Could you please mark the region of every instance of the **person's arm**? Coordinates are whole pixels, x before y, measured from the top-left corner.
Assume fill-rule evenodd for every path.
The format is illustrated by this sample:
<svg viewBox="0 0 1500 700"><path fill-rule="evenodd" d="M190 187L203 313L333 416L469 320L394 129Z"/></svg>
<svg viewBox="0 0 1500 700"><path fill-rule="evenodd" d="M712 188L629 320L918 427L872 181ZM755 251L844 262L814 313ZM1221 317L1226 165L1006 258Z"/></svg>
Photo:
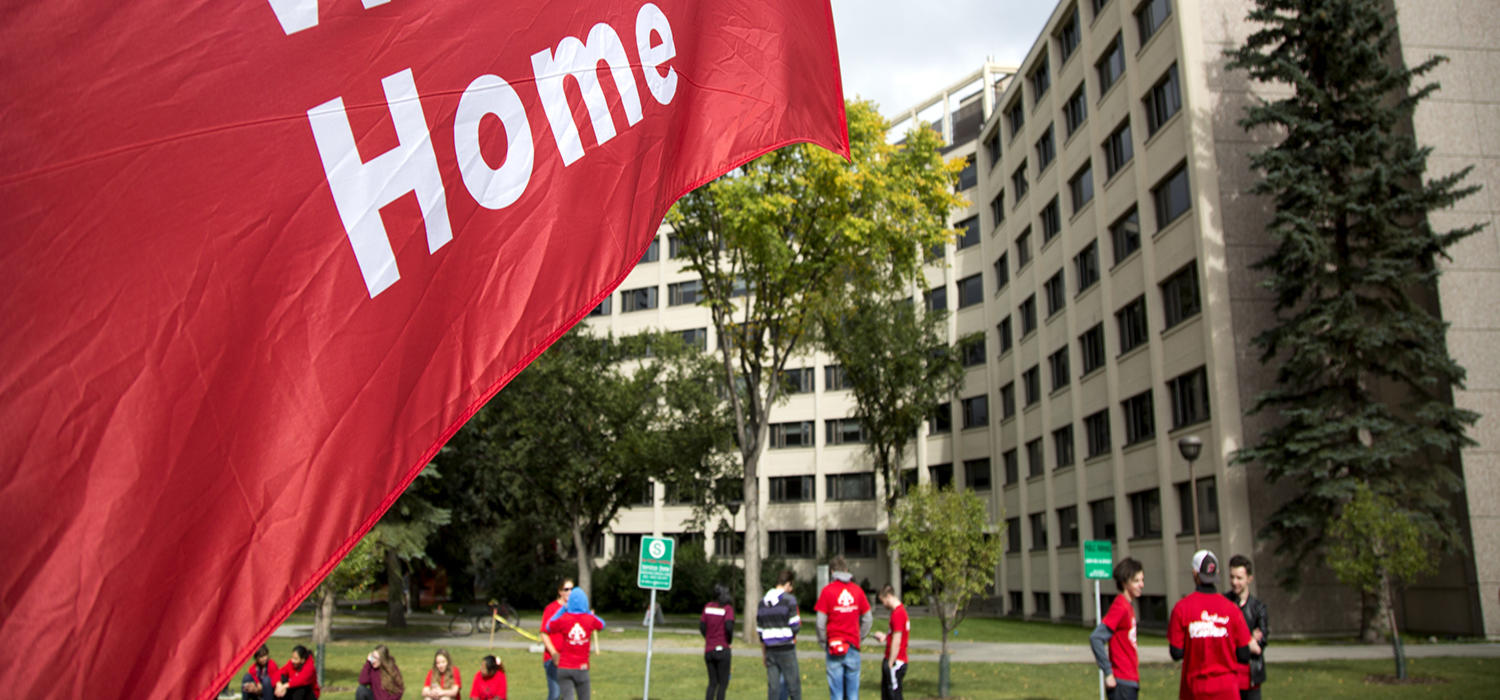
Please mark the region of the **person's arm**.
<svg viewBox="0 0 1500 700"><path fill-rule="evenodd" d="M706 638L708 626L708 613L705 611L700 617L699 625L700 635Z"/></svg>
<svg viewBox="0 0 1500 700"><path fill-rule="evenodd" d="M453 688L445 690L446 695L457 700L461 698L462 688L462 680L461 671L455 666L453 669Z"/></svg>
<svg viewBox="0 0 1500 700"><path fill-rule="evenodd" d="M361 685L370 685L373 687L378 681L378 675L368 658L363 665L360 672L358 682Z"/></svg>
<svg viewBox="0 0 1500 700"><path fill-rule="evenodd" d="M1184 656L1184 648L1187 641L1185 614L1180 612L1181 600L1178 605L1174 606L1169 617L1168 634L1169 653L1173 661L1181 661Z"/></svg>
<svg viewBox="0 0 1500 700"><path fill-rule="evenodd" d="M870 630L873 625L873 614L870 610L866 610L861 616L860 625L860 639L862 639L868 635Z"/></svg>
<svg viewBox="0 0 1500 700"><path fill-rule="evenodd" d="M885 658L885 665L889 667L893 667L897 660L897 654L900 649L904 632L900 631L894 631L889 635Z"/></svg>
<svg viewBox="0 0 1500 700"><path fill-rule="evenodd" d="M817 611L816 626L817 639L820 645L826 646L828 641L827 634L827 614L821 611Z"/></svg>
<svg viewBox="0 0 1500 700"><path fill-rule="evenodd" d="M551 620L545 620L542 625L542 632L541 637L544 645L554 664L558 661L559 652L552 639L552 634L550 630L551 624Z"/></svg>
<svg viewBox="0 0 1500 700"><path fill-rule="evenodd" d="M1269 641L1269 614L1267 606L1261 601L1257 600L1257 624L1255 630L1252 631L1252 636L1261 648L1262 654Z"/></svg>
<svg viewBox="0 0 1500 700"><path fill-rule="evenodd" d="M1113 677L1111 664L1108 653L1108 644L1113 635L1113 631L1101 621L1094 629L1089 638L1090 646L1097 665L1100 670L1108 679Z"/></svg>

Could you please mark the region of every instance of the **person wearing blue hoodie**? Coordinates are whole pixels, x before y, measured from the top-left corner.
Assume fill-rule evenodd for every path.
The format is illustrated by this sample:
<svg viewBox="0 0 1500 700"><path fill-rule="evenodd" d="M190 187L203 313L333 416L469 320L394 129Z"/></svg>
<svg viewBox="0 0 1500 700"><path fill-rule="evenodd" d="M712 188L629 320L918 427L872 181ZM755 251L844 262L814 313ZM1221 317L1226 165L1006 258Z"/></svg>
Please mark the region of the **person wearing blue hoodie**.
<svg viewBox="0 0 1500 700"><path fill-rule="evenodd" d="M605 622L592 613L586 593L580 588L574 588L569 595L567 605L544 623L544 631L558 641L557 676L562 700L590 700L589 656L592 633L605 628Z"/></svg>

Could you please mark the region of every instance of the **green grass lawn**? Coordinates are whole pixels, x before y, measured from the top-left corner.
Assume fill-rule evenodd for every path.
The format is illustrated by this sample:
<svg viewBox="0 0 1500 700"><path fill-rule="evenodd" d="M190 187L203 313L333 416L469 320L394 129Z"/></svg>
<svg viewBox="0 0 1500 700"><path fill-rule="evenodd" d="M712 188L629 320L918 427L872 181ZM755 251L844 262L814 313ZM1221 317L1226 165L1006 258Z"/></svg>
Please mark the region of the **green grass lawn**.
<svg viewBox="0 0 1500 700"><path fill-rule="evenodd" d="M1273 698L1425 698L1488 697L1500 683L1500 659L1411 659L1411 674L1441 679L1437 684L1398 686L1367 684L1366 676L1392 673L1390 661L1335 661L1273 664L1266 691ZM1096 696L1097 678L1092 665L1070 664L1028 666L1019 664L955 663L952 667L952 696L975 700L1035 698L1086 698ZM593 657L593 697L603 700L624 700L641 697L645 654L607 651ZM655 654L652 660L652 700L697 700L703 696L706 674L700 656ZM375 641L337 642L327 648L325 700L351 700L360 666ZM511 697L520 699L546 696L539 655L503 648ZM422 681L436 647L390 640L390 646L408 681L407 698L419 698ZM764 697L764 671L754 658L735 658L729 697L750 700ZM1177 677L1174 665L1153 665L1142 668L1144 697L1169 698L1177 694ZM914 700L937 696L937 663L917 661L908 673L908 696ZM822 662L803 660L801 666L805 697L827 697ZM453 646L450 650L468 685L486 650ZM877 662L868 654L862 672L862 696L878 697ZM269 645L275 659L285 660L296 640L272 639Z"/></svg>

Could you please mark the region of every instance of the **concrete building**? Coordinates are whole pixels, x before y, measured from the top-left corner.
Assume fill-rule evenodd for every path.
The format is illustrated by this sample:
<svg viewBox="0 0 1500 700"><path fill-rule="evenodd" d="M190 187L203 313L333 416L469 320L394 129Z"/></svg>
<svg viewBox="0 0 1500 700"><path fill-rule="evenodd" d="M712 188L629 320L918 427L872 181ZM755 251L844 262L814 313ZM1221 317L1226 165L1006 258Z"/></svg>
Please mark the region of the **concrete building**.
<svg viewBox="0 0 1500 700"><path fill-rule="evenodd" d="M950 310L951 337L981 331L985 348L969 357L965 385L916 441L907 479L961 485L982 495L1007 541L990 606L1005 614L1088 623L1095 618L1091 586L1082 573L1081 541L1111 539L1116 558L1129 554L1145 563L1148 584L1139 609L1143 624L1164 625L1171 603L1190 590L1192 490L1196 488L1202 544L1221 554L1247 553L1258 562L1258 593L1276 612L1282 632L1339 635L1357 625L1357 604L1327 575L1313 575L1296 596L1274 588L1272 545L1255 536L1286 485L1270 488L1259 468L1230 466L1228 457L1264 426L1265 417L1243 415L1269 378L1249 340L1272 316L1250 264L1268 250L1265 202L1251 196L1247 154L1260 146L1236 124L1253 92L1245 74L1226 71L1223 52L1249 35L1247 0L1067 0L1057 6L1020 68L986 66L894 118L899 128L925 121L944 133L949 157L967 159L960 185L971 204L951 217L963 234L926 273L925 304ZM1476 220L1490 222L1447 262L1437 304L1452 323L1451 348L1470 376L1454 400L1485 415L1471 434L1480 444L1459 456L1467 490L1460 509L1473 554L1444 563L1444 573L1408 592L1399 608L1408 627L1425 632L1500 636L1500 459L1500 363L1495 362L1500 330L1500 87L1485 78L1500 70L1500 14L1469 0L1469 12L1399 0L1402 52L1410 63L1439 51L1453 59L1434 76L1445 86L1413 119L1419 141L1434 146L1433 175L1473 164L1483 191L1433 219L1442 228ZM763 459L761 488L769 554L793 560L805 572L834 553L850 558L857 579L878 587L887 578L878 489L852 421L854 403L828 359L814 354L794 372L795 393L773 413L772 445ZM669 230L589 324L621 335L655 327L677 330L710 349L717 347L707 310L693 305L697 282L675 262ZM618 520L606 555L633 550L640 534L683 534L688 509L658 488ZM1192 485L1178 442L1190 436L1203 442ZM708 533L707 547L718 555L737 555L735 535Z"/></svg>

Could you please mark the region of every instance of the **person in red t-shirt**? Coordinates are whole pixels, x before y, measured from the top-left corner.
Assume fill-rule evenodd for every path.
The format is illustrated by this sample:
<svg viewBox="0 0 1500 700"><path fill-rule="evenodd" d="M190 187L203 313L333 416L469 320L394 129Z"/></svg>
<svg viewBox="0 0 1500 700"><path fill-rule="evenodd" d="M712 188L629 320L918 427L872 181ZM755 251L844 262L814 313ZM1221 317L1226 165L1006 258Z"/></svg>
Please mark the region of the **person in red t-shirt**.
<svg viewBox="0 0 1500 700"><path fill-rule="evenodd" d="M255 653L251 664L242 678L242 700L268 700L274 697L274 687L279 677L277 664L271 659L267 646L262 645Z"/></svg>
<svg viewBox="0 0 1500 700"><path fill-rule="evenodd" d="M1098 667L1103 674L1108 700L1134 700L1139 695L1139 678L1136 619L1133 603L1140 598L1144 587L1143 566L1137 560L1127 557L1118 562L1113 571L1113 577L1120 592L1091 635L1090 642Z"/></svg>
<svg viewBox="0 0 1500 700"><path fill-rule="evenodd" d="M315 662L310 651L302 645L298 645L293 648L289 661L280 668L280 679L276 684L273 692L275 697L285 700L313 700L320 696L320 689L317 684Z"/></svg>
<svg viewBox="0 0 1500 700"><path fill-rule="evenodd" d="M857 700L859 687L860 659L859 642L869 631L874 621L868 598L860 586L854 583L846 561L842 556L835 556L829 563L832 579L822 591L816 604L818 636L826 651L827 677L832 700Z"/></svg>
<svg viewBox="0 0 1500 700"><path fill-rule="evenodd" d="M470 698L474 700L507 700L507 681L504 667L498 658L492 655L488 655L483 658L483 669L477 672L471 685Z"/></svg>
<svg viewBox="0 0 1500 700"><path fill-rule="evenodd" d="M904 690L903 686L908 658L907 651L910 632L910 623L906 608L890 584L886 584L879 595L879 602L890 611L889 633L874 632L877 641L887 645L881 676L881 700L903 700Z"/></svg>
<svg viewBox="0 0 1500 700"><path fill-rule="evenodd" d="M580 589L575 588L570 594L566 607L558 612L544 623L544 631L554 636L557 649L558 680L561 700L573 700L575 696L580 700L590 700L589 656L592 633L606 628L604 621L591 612L587 595Z"/></svg>
<svg viewBox="0 0 1500 700"><path fill-rule="evenodd" d="M1169 619L1168 632L1169 651L1173 659L1182 661L1179 696L1181 700L1239 700L1238 665L1249 661L1251 638L1240 610L1231 602L1216 592L1215 585L1219 568L1216 556L1208 550L1200 550L1193 556L1193 576L1197 590L1175 603Z"/></svg>
<svg viewBox="0 0 1500 700"><path fill-rule="evenodd" d="M546 623L564 607L571 592L575 587L572 579L565 578L560 583L556 592L556 598L544 608L539 629L544 647L543 665L547 683L547 700L558 700L560 693L557 677L557 644L561 643L561 639L555 639L546 631Z"/></svg>
<svg viewBox="0 0 1500 700"><path fill-rule="evenodd" d="M422 693L423 698L456 700L461 697L461 671L452 663L450 653L445 649L440 649L435 653L433 667L427 672Z"/></svg>

